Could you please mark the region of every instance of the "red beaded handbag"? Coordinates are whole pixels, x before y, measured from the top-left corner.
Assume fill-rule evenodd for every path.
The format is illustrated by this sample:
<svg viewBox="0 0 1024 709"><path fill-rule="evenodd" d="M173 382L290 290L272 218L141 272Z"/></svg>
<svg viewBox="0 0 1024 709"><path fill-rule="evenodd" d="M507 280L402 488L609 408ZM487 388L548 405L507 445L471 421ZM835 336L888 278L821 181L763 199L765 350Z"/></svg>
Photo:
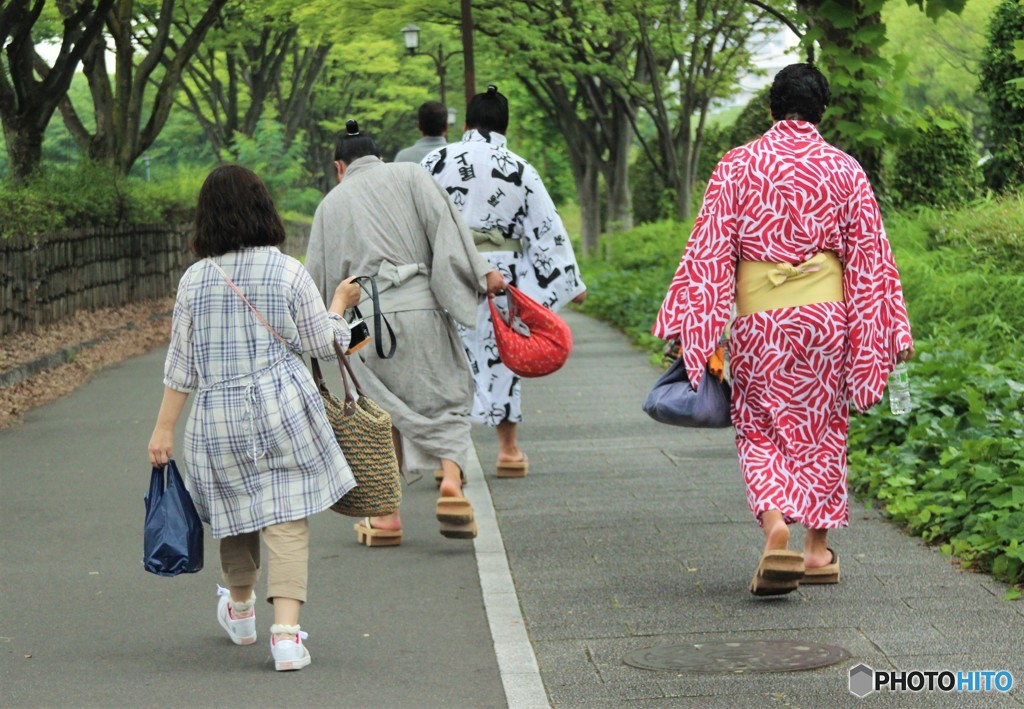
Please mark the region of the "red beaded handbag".
<svg viewBox="0 0 1024 709"><path fill-rule="evenodd" d="M502 363L514 373L522 377L538 377L553 373L564 365L572 348L572 333L567 323L554 312L533 300L511 285L506 290L508 305L507 317L495 306L493 298L489 300L498 352Z"/></svg>

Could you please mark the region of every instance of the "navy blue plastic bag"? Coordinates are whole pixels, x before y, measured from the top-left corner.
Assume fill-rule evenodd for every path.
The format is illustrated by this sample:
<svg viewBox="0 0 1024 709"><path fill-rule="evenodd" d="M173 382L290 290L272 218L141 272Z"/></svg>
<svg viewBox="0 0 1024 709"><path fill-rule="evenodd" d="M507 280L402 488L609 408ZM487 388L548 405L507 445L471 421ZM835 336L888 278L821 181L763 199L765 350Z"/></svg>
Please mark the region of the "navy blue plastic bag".
<svg viewBox="0 0 1024 709"><path fill-rule="evenodd" d="M671 425L696 428L724 428L732 425L730 407L730 387L727 381L721 381L707 371L695 391L690 384L683 358L679 357L657 380L643 405L643 410L656 421Z"/></svg>
<svg viewBox="0 0 1024 709"><path fill-rule="evenodd" d="M184 573L194 573L202 570L204 559L202 522L173 460L166 465L166 487L164 482L165 468L153 467L149 491L145 498L146 510L144 533L144 567L146 571L163 576L174 576Z"/></svg>

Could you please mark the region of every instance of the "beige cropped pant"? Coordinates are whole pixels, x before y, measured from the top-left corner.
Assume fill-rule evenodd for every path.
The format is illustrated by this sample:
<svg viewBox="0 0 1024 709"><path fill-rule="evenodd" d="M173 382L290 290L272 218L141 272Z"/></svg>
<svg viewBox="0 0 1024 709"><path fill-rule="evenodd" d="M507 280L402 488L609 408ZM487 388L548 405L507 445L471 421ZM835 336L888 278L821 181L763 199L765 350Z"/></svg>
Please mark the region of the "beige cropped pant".
<svg viewBox="0 0 1024 709"><path fill-rule="evenodd" d="M304 603L307 599L309 532L308 518L269 526L262 530L263 540L267 547L267 601L271 602L276 597L293 599ZM225 582L229 587L255 586L260 576L260 532L251 532L233 536L220 539L220 554L222 571Z"/></svg>

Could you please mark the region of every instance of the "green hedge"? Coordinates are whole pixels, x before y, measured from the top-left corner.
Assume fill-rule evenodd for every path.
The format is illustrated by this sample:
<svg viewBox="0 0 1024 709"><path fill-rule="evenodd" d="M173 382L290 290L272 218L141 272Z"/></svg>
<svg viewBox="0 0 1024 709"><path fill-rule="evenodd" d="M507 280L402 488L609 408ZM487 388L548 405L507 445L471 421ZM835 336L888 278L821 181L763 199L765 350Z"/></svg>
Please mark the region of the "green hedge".
<svg viewBox="0 0 1024 709"><path fill-rule="evenodd" d="M1024 62L1019 57L1019 43L1024 34L1024 5L1016 0L1002 0L992 14L988 30L988 43L982 59L979 91L987 100L989 107L989 122L986 140L992 156L983 166L988 186L1000 191L1015 190L1024 187L1024 87L1021 82L1024 72Z"/></svg>
<svg viewBox="0 0 1024 709"><path fill-rule="evenodd" d="M1024 248L1024 204L1018 197L975 204L957 211L917 210L887 217L886 222L906 293L918 355L911 363L911 385L915 409L908 417L892 418L884 401L867 415L852 416L850 432L850 488L870 501L876 500L893 520L971 565L1012 583L1024 582L1024 336ZM663 221L609 237L603 257L580 264L591 294L581 309L624 330L634 342L653 353L660 353L662 343L648 334L692 225Z"/></svg>
<svg viewBox="0 0 1024 709"><path fill-rule="evenodd" d="M199 188L206 175L185 171L158 182L147 182L134 178L121 177L109 168L86 162L59 168L52 168L34 175L21 186L7 180L0 182L0 239L16 235L37 236L67 229L97 226L113 226L129 223L179 223L191 220Z"/></svg>
<svg viewBox="0 0 1024 709"><path fill-rule="evenodd" d="M916 118L908 139L896 149L891 181L891 186L899 196L900 204L904 206L919 205L953 208L969 203L977 197L983 181L981 169L977 166L978 154L969 123L957 110L949 106L943 106L937 109L928 108Z"/></svg>
<svg viewBox="0 0 1024 709"><path fill-rule="evenodd" d="M1024 201L1018 196L977 203L956 211L919 210L900 214L887 220L887 226L900 269L915 337L920 338L944 332L991 342L997 349L1005 343L1019 338L1024 311Z"/></svg>

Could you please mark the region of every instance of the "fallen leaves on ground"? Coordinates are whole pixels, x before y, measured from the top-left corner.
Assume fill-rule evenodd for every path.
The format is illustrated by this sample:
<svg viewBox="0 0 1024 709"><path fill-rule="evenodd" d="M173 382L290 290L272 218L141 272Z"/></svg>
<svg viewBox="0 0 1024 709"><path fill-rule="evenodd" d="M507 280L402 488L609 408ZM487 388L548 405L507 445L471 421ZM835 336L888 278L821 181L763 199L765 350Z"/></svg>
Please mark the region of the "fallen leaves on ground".
<svg viewBox="0 0 1024 709"><path fill-rule="evenodd" d="M79 313L59 323L39 329L31 333L18 333L6 336L0 342L0 373L30 362L68 346L76 345L104 337L102 341L78 351L72 361L39 373L18 384L0 389L0 429L14 424L27 412L72 391L85 382L96 372L110 365L146 352L168 341L173 298L162 298L118 307Z"/></svg>

